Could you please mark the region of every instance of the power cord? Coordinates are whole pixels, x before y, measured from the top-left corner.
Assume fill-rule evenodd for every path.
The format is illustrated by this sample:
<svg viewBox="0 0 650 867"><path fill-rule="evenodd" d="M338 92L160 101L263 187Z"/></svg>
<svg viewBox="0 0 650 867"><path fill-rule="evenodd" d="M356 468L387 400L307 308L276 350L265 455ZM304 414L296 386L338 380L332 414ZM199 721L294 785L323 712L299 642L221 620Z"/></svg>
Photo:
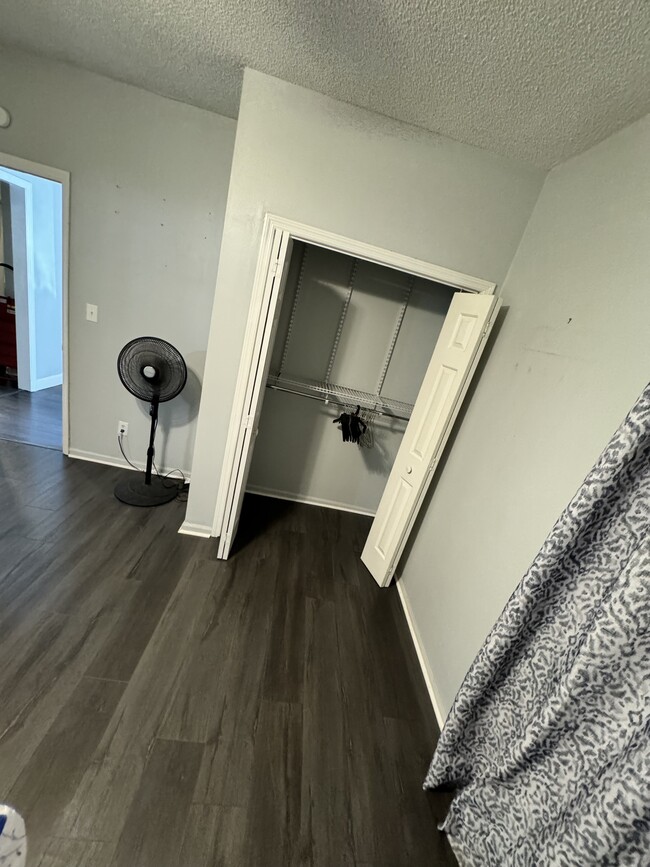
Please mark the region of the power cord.
<svg viewBox="0 0 650 867"><path fill-rule="evenodd" d="M181 469L174 469L163 475L162 475L153 460L153 467L157 476L166 488L178 487L177 499L182 502L186 502L188 497L189 485L185 475ZM145 473L143 469L135 465L128 457L125 452L123 445L124 434L118 433L117 440L122 456L131 467L138 472ZM180 473L182 479L172 480L170 478L173 473ZM169 479L175 483L166 485L164 481ZM176 483L183 481L180 485Z"/></svg>
<svg viewBox="0 0 650 867"><path fill-rule="evenodd" d="M178 492L177 499L183 502L187 502L187 495L189 488L189 484L186 479L185 475L181 469L174 469L163 475L159 472L154 460L153 464L157 477L160 479L164 486L170 488L175 486L178 487ZM182 485L165 485L165 480L170 478L173 473L180 473L182 480ZM171 481L181 482L181 479ZM180 495L184 493L184 497Z"/></svg>
<svg viewBox="0 0 650 867"><path fill-rule="evenodd" d="M124 450L122 442L123 438L123 434L118 433L117 439L120 450L124 458L131 467L139 472L145 472L141 468L136 466L127 456Z"/></svg>

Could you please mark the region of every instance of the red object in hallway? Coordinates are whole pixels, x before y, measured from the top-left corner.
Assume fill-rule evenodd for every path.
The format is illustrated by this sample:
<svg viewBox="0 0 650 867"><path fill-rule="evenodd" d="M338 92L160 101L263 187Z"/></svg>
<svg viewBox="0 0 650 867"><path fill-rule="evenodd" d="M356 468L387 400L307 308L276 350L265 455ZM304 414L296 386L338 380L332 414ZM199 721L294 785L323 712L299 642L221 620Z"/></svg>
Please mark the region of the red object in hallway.
<svg viewBox="0 0 650 867"><path fill-rule="evenodd" d="M15 314L15 304L14 299L5 297L0 297L0 367L12 368L17 369L16 319Z"/></svg>

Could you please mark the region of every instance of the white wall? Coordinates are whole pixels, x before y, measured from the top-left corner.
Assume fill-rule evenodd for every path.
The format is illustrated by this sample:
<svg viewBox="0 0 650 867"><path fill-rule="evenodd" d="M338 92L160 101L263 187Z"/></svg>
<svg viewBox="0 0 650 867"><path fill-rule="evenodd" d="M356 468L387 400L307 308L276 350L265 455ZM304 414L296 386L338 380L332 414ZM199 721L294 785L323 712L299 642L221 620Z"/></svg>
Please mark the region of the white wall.
<svg viewBox="0 0 650 867"><path fill-rule="evenodd" d="M650 118L646 118L550 172L505 284L503 301L509 309L441 472L409 553L403 560L401 584L411 606L442 715L446 714L476 652L553 525L648 380L650 369L650 243Z"/></svg>
<svg viewBox="0 0 650 867"><path fill-rule="evenodd" d="M544 179L542 172L471 147L460 144L247 69L244 80L223 239L193 467L193 482L187 513L187 522L211 527L215 503L264 214L273 213L482 278L502 282Z"/></svg>
<svg viewBox="0 0 650 867"><path fill-rule="evenodd" d="M271 364L271 373L292 379L324 381L354 269L353 285L329 381L374 395L408 286L413 285L382 391L383 396L414 404L453 294L452 288L311 245L295 244ZM376 415L372 423L372 448L344 442L334 422L342 411L341 405L320 403L303 397L267 390L249 478L249 489L372 514L376 511L406 426L406 422ZM290 323L299 275L301 285L290 331Z"/></svg>
<svg viewBox="0 0 650 867"><path fill-rule="evenodd" d="M129 443L132 456L144 459L148 427L147 410L125 391L117 378L115 360L124 342L143 333L171 340L183 353L191 371L187 389L175 402L161 408L158 462L169 467L190 467L194 433L235 130L235 121L61 64L54 63L3 47L0 62L3 101L13 116L11 127L0 130L0 151L71 172L70 293L70 450L118 458L116 429L119 418L130 421ZM85 302L99 305L99 322L95 325L85 320Z"/></svg>

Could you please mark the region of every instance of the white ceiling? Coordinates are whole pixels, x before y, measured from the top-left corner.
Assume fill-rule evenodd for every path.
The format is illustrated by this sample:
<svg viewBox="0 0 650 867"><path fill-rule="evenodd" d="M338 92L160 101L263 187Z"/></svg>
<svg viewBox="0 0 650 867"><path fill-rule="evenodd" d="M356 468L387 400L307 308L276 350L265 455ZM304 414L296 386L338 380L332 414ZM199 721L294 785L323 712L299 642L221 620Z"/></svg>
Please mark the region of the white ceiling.
<svg viewBox="0 0 650 867"><path fill-rule="evenodd" d="M588 147L650 111L650 3L641 0L324 0L0 0L0 40L236 118L243 66L249 66L337 98L542 167L549 167Z"/></svg>

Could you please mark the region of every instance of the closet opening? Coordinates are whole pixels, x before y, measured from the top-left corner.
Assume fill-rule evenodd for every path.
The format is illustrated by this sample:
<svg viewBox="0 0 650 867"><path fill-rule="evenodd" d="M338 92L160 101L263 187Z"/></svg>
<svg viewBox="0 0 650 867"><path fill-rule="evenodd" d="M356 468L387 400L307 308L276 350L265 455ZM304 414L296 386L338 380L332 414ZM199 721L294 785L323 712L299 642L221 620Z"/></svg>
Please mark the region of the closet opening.
<svg viewBox="0 0 650 867"><path fill-rule="evenodd" d="M219 557L227 557L236 534L244 491L375 516L362 558L379 584L389 583L483 347L498 305L494 284L267 216L231 423L215 521L215 534L220 536Z"/></svg>
<svg viewBox="0 0 650 867"><path fill-rule="evenodd" d="M251 492L374 516L391 470L454 292L450 286L297 240L293 246L270 363L247 488ZM336 423L335 419L355 414L358 406L362 433L359 443L344 440L346 421Z"/></svg>

